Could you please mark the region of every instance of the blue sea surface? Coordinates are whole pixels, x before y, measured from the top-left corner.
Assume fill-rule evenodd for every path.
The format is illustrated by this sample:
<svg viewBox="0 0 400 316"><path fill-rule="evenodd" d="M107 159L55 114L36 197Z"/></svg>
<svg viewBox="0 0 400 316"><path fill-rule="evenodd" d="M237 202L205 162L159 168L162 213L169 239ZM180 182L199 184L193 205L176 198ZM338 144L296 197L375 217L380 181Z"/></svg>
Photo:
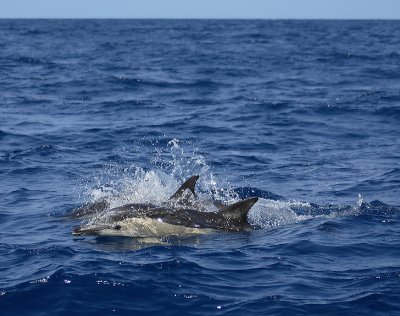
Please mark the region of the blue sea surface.
<svg viewBox="0 0 400 316"><path fill-rule="evenodd" d="M143 20L0 20L0 315L400 315L400 21ZM131 201L148 202L168 198L184 180L194 174L200 175L197 191L200 196L232 201L255 196L260 199L248 214L248 221L259 229L232 233L223 232L185 238L176 237L145 244L133 238L74 237L71 231L83 221L67 219L77 206L103 198L115 206Z"/></svg>

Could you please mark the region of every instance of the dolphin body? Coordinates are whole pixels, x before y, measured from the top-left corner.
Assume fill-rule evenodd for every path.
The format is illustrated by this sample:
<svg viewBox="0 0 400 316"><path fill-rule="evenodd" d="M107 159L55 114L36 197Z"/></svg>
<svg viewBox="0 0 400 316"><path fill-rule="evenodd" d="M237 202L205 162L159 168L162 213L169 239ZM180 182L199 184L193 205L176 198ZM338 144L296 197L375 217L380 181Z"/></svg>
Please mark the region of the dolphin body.
<svg viewBox="0 0 400 316"><path fill-rule="evenodd" d="M215 231L240 231L252 229L247 220L247 214L251 207L257 202L258 198L251 198L234 203L230 205L219 205L219 210L215 212L206 211L206 207L194 199L195 195L195 184L200 176L193 176L182 184L180 188L173 194L167 202L160 205L156 205L148 203L141 203L129 204L114 208L107 211L103 220L99 221L73 229L73 235L118 236L141 238L160 238L170 236L183 236L203 234ZM102 212L107 209L108 205L106 201L100 201L95 203L86 205L77 209L72 213L77 217L81 217Z"/></svg>

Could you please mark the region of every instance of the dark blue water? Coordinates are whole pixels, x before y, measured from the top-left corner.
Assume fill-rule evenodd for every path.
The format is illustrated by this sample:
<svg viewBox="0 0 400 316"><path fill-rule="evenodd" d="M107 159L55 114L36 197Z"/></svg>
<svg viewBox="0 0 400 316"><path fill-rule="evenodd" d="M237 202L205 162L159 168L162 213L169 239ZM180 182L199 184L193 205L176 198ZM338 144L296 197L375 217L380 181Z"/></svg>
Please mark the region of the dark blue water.
<svg viewBox="0 0 400 316"><path fill-rule="evenodd" d="M157 313L164 315L400 315L400 21L214 21L0 20L0 315L153 315ZM183 180L193 174L200 174L199 194L233 200L253 195L261 198L249 213L249 221L262 229L240 233L219 233L144 245L130 238L76 238L70 233L79 222L64 217L80 204L104 197L116 206L128 201L149 201L167 198Z"/></svg>

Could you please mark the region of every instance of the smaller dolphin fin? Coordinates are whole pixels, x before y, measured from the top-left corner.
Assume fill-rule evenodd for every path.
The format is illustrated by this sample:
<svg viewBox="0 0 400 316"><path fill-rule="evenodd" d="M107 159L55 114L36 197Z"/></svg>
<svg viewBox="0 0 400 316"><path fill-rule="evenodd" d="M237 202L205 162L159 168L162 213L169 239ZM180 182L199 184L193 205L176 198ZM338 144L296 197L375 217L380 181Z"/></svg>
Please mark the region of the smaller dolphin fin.
<svg viewBox="0 0 400 316"><path fill-rule="evenodd" d="M222 215L224 218L234 220L240 222L247 222L246 217L248 212L253 205L259 200L256 196L255 198L251 198L236 202L221 209L217 212Z"/></svg>
<svg viewBox="0 0 400 316"><path fill-rule="evenodd" d="M219 210L220 210L226 207L227 205L222 202L223 201L217 200L213 200L213 205Z"/></svg>
<svg viewBox="0 0 400 316"><path fill-rule="evenodd" d="M196 183L199 178L199 176L198 175L194 175L185 181L179 188L170 198L170 200L179 200L183 198L186 190L190 190L190 191L195 197L195 187Z"/></svg>

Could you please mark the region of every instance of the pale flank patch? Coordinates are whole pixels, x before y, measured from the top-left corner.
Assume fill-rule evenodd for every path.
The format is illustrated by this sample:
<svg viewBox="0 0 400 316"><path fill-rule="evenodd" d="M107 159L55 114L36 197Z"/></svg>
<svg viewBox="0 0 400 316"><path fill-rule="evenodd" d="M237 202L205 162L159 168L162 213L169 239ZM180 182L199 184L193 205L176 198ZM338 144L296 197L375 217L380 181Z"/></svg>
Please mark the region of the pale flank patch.
<svg viewBox="0 0 400 316"><path fill-rule="evenodd" d="M209 233L213 231L212 229L204 228L195 228L169 224L159 219L143 218L129 218L117 223L120 227L119 229L107 228L98 230L98 235L105 236L121 236L141 238L159 238L167 236L185 236L203 234ZM90 227L87 227L88 229L97 227L94 225Z"/></svg>

